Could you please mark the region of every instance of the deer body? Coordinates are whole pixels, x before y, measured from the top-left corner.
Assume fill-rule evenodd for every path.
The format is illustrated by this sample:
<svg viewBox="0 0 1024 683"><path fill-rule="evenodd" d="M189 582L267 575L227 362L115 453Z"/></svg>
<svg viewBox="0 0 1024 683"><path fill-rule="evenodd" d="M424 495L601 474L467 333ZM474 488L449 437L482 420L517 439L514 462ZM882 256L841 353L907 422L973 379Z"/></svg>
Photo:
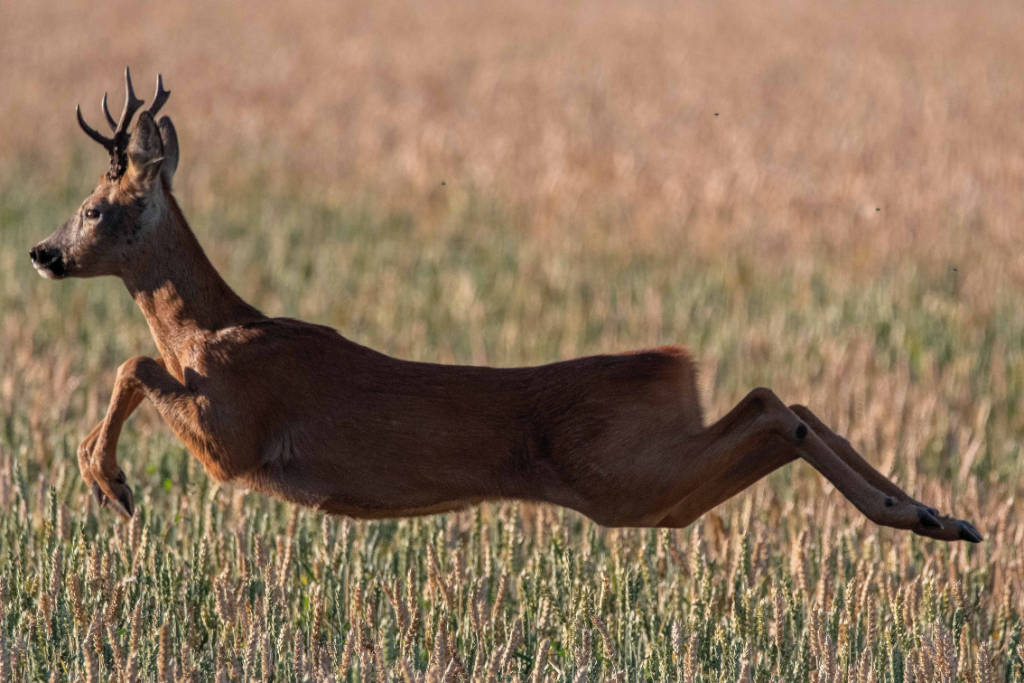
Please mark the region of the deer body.
<svg viewBox="0 0 1024 683"><path fill-rule="evenodd" d="M126 72L127 102L111 139L98 134L78 118L85 131L111 151L111 169L71 220L30 251L35 266L45 277L119 275L144 314L159 350L159 358L136 357L120 366L107 413L83 441L78 452L80 470L98 500L130 517L135 503L115 455L121 426L142 400L148 400L211 476L332 513L371 518L435 513L490 499L508 498L549 502L575 509L604 525L681 527L780 466L800 457L817 469L872 521L943 540L982 540L975 527L919 503L877 471L803 405L786 406L769 389L755 389L722 419L704 425L693 364L685 350L675 347L576 359L535 367L504 369L422 363L394 359L346 339L331 328L291 319L266 317L235 294L210 264L170 192L178 157L177 139L169 119L153 120L168 95L158 80L156 104L141 114L129 136L127 124L140 106Z"/></svg>
<svg viewBox="0 0 1024 683"><path fill-rule="evenodd" d="M165 244L133 262L122 276L148 321L165 367L146 358L133 361L131 371L152 383L167 382L166 417L172 429L216 480L235 481L298 503L356 516L385 516L451 509L482 499L506 497L547 500L585 510L588 498L605 502L628 491L622 484L633 478L648 493L663 484L658 468L635 468L639 447L663 443L663 438L698 432L702 427L698 406L679 401L695 392L693 366L683 350L673 349L579 359L540 367L504 369L419 363L392 358L347 340L333 329L287 318L267 318L233 294L199 250L186 261L163 256L199 249L186 223L172 203L171 221L156 228ZM625 511L637 496L625 496L613 509ZM580 453L587 456L597 468L580 461Z"/></svg>

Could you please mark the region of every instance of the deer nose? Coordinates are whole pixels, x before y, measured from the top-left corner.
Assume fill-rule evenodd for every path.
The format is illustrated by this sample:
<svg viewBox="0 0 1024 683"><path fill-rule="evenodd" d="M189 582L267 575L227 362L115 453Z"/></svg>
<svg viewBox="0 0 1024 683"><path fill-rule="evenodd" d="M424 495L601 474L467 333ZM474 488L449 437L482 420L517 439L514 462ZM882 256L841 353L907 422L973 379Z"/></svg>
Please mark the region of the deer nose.
<svg viewBox="0 0 1024 683"><path fill-rule="evenodd" d="M55 262L59 256L58 250L44 248L40 246L36 246L31 249L29 253L32 261L41 266L48 266Z"/></svg>
<svg viewBox="0 0 1024 683"><path fill-rule="evenodd" d="M59 277L65 275L65 268L62 255L59 249L42 247L38 245L31 249L29 253L33 263L37 268L45 271L49 271L52 275Z"/></svg>

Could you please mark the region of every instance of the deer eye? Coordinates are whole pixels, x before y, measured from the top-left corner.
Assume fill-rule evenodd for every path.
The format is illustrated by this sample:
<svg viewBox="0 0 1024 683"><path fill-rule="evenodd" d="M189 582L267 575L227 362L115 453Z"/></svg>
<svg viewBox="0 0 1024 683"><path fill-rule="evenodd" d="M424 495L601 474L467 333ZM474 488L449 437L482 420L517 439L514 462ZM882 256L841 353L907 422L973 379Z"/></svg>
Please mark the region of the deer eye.
<svg viewBox="0 0 1024 683"><path fill-rule="evenodd" d="M95 220L100 217L100 213L97 209L92 208L84 210L84 214L85 218L91 220Z"/></svg>

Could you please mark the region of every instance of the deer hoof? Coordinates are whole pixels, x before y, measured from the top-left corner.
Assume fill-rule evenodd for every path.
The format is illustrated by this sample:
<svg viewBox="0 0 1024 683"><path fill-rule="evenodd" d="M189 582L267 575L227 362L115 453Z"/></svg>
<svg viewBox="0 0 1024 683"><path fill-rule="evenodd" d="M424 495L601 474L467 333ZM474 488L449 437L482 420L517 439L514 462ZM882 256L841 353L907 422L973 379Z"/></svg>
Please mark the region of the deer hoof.
<svg viewBox="0 0 1024 683"><path fill-rule="evenodd" d="M123 485L120 490L118 498L114 506L127 518L132 518L134 511L133 495L130 488Z"/></svg>
<svg viewBox="0 0 1024 683"><path fill-rule="evenodd" d="M973 543L978 543L984 539L974 526L968 522L964 521L958 521L958 535L960 539Z"/></svg>
<svg viewBox="0 0 1024 683"><path fill-rule="evenodd" d="M127 519L132 517L134 512L134 498L131 489L125 482L125 475L120 471L113 478L104 480L104 486L100 486L97 480L93 480L90 486L93 496L101 507L110 506Z"/></svg>

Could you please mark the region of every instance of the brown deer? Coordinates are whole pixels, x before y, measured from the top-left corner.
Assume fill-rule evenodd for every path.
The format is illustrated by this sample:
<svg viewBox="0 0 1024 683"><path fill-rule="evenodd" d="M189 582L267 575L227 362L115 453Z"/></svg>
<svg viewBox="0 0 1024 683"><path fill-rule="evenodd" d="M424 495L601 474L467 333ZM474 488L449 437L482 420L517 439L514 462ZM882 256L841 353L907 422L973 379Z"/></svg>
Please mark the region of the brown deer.
<svg viewBox="0 0 1024 683"><path fill-rule="evenodd" d="M916 501L877 471L805 406L785 404L768 388L754 389L720 420L706 426L700 406L693 362L684 348L672 347L582 358L536 367L502 369L411 362L392 358L350 341L331 328L287 318L269 318L240 298L212 267L172 195L172 180L180 157L176 133L169 118L154 119L169 96L159 77L152 107L143 111L125 70L126 104L117 122L102 105L113 134L107 138L77 118L84 131L108 150L111 166L71 219L29 252L35 268L46 278L120 276L147 320L160 356L132 358L119 367L107 413L77 449L81 473L100 504L109 503L125 516L133 515L133 496L115 456L121 425L146 398L211 476L331 513L370 518L432 514L498 498L541 501L571 508L604 525L682 527L782 465L802 457L873 522L942 540L982 540L975 527Z"/></svg>

